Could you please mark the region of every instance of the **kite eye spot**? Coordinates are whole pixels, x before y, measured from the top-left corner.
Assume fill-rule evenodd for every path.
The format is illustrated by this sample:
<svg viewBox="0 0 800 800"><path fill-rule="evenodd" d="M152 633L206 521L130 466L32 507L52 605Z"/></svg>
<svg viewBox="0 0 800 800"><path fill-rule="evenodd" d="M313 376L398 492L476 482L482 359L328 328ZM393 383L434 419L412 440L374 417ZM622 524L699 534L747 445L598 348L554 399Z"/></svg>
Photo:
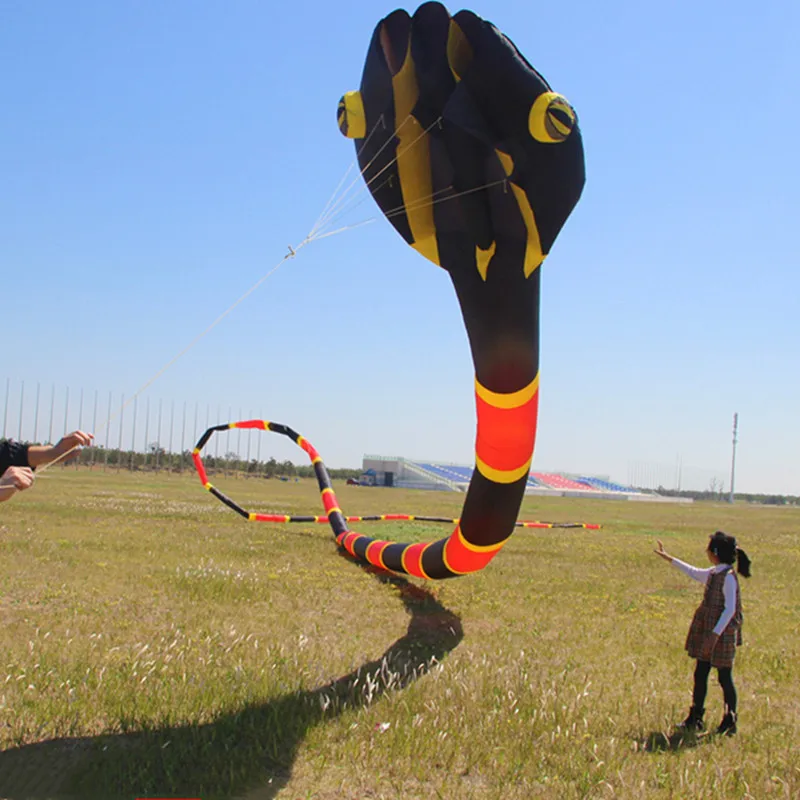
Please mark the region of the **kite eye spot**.
<svg viewBox="0 0 800 800"><path fill-rule="evenodd" d="M349 138L360 139L366 137L366 120L363 102L360 92L352 91L343 95L339 102L337 112L337 120L339 128L343 135Z"/></svg>
<svg viewBox="0 0 800 800"><path fill-rule="evenodd" d="M552 92L546 92L538 96L530 108L528 124L530 132L533 138L542 143L560 143L567 139L576 124L576 112L562 95Z"/></svg>

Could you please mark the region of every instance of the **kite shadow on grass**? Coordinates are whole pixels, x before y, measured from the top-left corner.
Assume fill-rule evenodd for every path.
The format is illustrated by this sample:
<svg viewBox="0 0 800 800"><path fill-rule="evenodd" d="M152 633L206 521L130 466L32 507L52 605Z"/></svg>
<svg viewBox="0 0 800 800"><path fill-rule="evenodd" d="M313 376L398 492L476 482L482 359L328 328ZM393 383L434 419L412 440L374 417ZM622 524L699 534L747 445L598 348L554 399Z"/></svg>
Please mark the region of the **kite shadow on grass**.
<svg viewBox="0 0 800 800"><path fill-rule="evenodd" d="M211 723L166 726L128 733L55 739L0 752L0 797L10 800L64 800L68 798L122 800L145 797L182 796L207 800L248 796L260 800L272 799L288 782L299 745L311 728L339 715L343 710L363 708L388 691L401 690L425 674L459 644L463 636L460 618L440 604L429 591L408 582L405 578L369 570L379 582L396 587L410 619L407 632L380 657L317 689L298 691L220 715Z"/></svg>

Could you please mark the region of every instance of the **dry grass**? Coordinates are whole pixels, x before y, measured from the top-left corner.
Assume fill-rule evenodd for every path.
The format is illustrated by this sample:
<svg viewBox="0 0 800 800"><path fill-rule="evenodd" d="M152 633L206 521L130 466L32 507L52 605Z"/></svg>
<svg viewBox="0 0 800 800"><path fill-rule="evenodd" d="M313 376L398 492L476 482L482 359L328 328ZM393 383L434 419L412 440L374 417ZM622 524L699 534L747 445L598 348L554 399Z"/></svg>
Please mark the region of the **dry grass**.
<svg viewBox="0 0 800 800"><path fill-rule="evenodd" d="M0 798L122 798L178 796L210 798L607 798L800 797L800 685L797 675L800 610L800 509L710 505L681 506L553 499L525 503L523 518L601 522L604 530L520 530L483 574L426 585L372 575L337 555L327 526L248 524L203 492L194 477L99 473L52 469L33 490L0 507ZM700 589L651 553L657 536L673 553L700 565L707 535L718 527L737 535L754 560L754 578L743 582L746 640L734 667L740 698L740 734L734 739L677 739L670 734L688 706L692 665L681 646ZM336 486L345 513L407 512L458 516L461 495ZM218 479L219 485L249 507L286 513L321 513L315 484ZM433 525L364 526L358 530L403 539L440 537L450 530ZM712 723L721 715L721 692L712 680L708 703Z"/></svg>

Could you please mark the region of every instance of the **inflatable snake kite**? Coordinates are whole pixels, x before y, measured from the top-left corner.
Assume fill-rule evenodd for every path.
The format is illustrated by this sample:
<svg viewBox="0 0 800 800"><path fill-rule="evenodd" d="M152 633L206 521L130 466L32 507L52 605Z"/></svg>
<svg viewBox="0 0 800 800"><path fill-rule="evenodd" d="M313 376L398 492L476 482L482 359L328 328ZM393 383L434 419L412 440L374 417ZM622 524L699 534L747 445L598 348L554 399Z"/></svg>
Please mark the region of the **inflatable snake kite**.
<svg viewBox="0 0 800 800"><path fill-rule="evenodd" d="M354 140L362 175L377 204L409 246L450 274L463 315L474 363L477 418L475 469L458 523L450 536L434 542L403 544L374 539L349 530L319 455L301 435L281 424L251 421L247 427L261 427L289 436L306 451L314 464L326 512L338 544L359 560L387 570L437 580L484 569L512 534L524 494L534 449L538 412L540 267L581 194L585 179L582 141L574 110L527 61L510 40L487 21L464 9L451 17L444 5L429 1L412 15L399 8L377 24L368 50L359 91L345 94L337 106L340 132Z"/></svg>
<svg viewBox="0 0 800 800"><path fill-rule="evenodd" d="M474 362L477 417L475 468L458 525L449 537L429 544L385 544L334 526L337 541L355 557L397 572L438 579L481 570L497 553L513 531L529 472L535 443L539 382L539 317L540 267L581 194L585 178L582 142L574 110L527 61L510 40L488 22L466 9L451 17L443 5L433 2L422 5L412 17L400 8L377 24L368 50L359 92L345 94L337 108L340 131L355 141L361 172L377 204L409 245L449 273L460 304Z"/></svg>

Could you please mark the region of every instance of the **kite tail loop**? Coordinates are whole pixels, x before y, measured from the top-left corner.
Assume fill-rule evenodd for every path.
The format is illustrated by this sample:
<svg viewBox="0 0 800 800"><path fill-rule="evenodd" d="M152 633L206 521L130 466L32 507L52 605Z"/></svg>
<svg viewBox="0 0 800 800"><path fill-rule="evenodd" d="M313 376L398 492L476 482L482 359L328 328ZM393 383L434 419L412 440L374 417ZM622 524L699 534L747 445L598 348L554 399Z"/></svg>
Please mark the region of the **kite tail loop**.
<svg viewBox="0 0 800 800"><path fill-rule="evenodd" d="M248 511L215 487L209 480L200 454L214 433L235 429L259 429L287 436L307 454L314 468L326 515L337 544L359 562L370 564L381 569L426 579L442 579L458 576L482 570L500 550L516 524L516 517L512 517L511 528L502 540L485 544L471 541L462 533L463 517L450 536L433 542L399 543L371 538L348 529L346 518L338 503L329 474L319 454L310 442L291 428L283 424L264 420L248 420L211 426L199 439L192 454L194 464L203 487L229 507L250 521L278 521L275 516ZM312 516L309 521L317 520Z"/></svg>

